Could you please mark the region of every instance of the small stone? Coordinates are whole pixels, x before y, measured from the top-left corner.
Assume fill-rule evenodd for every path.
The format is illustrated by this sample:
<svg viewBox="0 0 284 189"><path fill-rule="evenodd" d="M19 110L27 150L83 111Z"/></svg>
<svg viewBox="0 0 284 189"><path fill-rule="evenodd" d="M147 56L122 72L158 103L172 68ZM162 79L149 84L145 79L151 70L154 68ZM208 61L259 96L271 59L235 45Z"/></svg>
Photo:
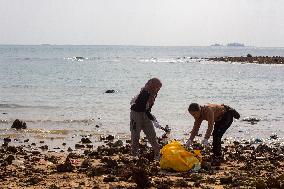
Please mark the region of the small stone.
<svg viewBox="0 0 284 189"><path fill-rule="evenodd" d="M113 147L119 147L123 146L123 141L121 140L116 141L113 145Z"/></svg>
<svg viewBox="0 0 284 189"><path fill-rule="evenodd" d="M75 148L84 148L86 147L82 144L75 144Z"/></svg>
<svg viewBox="0 0 284 189"><path fill-rule="evenodd" d="M83 144L90 143L92 143L89 138L82 138L81 141Z"/></svg>
<svg viewBox="0 0 284 189"><path fill-rule="evenodd" d="M4 138L4 142L8 142L7 143L11 142L11 139L9 138Z"/></svg>
<svg viewBox="0 0 284 189"><path fill-rule="evenodd" d="M105 93L115 93L115 90L106 90Z"/></svg>
<svg viewBox="0 0 284 189"><path fill-rule="evenodd" d="M220 183L223 184L231 184L232 182L232 176L228 176L230 177L221 177L220 179Z"/></svg>
<svg viewBox="0 0 284 189"><path fill-rule="evenodd" d="M266 183L262 180L257 180L255 183L255 185L256 189L265 189L267 187Z"/></svg>
<svg viewBox="0 0 284 189"><path fill-rule="evenodd" d="M108 135L106 138L106 140L114 140L115 137L112 135Z"/></svg>

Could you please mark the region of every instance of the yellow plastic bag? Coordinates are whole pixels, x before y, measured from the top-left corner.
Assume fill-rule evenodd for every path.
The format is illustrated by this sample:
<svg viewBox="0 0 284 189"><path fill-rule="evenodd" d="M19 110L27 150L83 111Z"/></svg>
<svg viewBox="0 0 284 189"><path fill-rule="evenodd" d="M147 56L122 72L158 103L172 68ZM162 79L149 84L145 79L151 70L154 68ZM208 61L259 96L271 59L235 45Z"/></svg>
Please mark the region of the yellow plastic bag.
<svg viewBox="0 0 284 189"><path fill-rule="evenodd" d="M161 151L162 157L160 161L160 167L163 169L172 169L176 171L187 171L191 169L196 165L201 163L201 159L200 150L196 150L192 153L188 151L182 146L180 142L176 141L174 141L164 146Z"/></svg>

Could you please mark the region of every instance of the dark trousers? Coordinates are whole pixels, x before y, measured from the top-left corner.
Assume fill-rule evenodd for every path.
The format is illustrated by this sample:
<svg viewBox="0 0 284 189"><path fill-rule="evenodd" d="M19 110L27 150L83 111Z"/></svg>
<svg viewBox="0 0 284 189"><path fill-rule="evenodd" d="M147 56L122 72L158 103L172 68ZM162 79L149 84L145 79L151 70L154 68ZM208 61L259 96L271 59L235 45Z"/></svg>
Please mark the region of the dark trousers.
<svg viewBox="0 0 284 189"><path fill-rule="evenodd" d="M233 121L233 113L230 111L226 111L228 112L225 112L221 120L215 122L214 126L213 135L213 153L215 157L222 156L221 141L222 138L227 129L230 127Z"/></svg>

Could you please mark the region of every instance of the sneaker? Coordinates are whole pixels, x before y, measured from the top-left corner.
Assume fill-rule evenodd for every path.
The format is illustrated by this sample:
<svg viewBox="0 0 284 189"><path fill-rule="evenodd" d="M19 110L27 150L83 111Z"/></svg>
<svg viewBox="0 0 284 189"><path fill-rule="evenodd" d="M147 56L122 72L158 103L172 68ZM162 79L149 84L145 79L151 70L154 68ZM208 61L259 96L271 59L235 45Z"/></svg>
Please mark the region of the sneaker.
<svg viewBox="0 0 284 189"><path fill-rule="evenodd" d="M217 158L213 158L212 163L211 161L211 166L220 166L221 164L221 160Z"/></svg>

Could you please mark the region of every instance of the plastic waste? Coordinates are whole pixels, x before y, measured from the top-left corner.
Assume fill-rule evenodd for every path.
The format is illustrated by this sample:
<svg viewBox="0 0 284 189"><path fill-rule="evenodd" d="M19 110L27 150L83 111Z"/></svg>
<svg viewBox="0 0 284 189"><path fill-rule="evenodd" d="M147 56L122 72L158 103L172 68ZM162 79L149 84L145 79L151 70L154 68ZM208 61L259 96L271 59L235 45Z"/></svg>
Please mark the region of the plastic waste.
<svg viewBox="0 0 284 189"><path fill-rule="evenodd" d="M201 163L202 159L200 152L200 150L197 150L189 151L184 148L180 142L176 141L173 141L163 147L161 151L162 156L160 162L160 167L163 169L173 169L173 170L182 172L183 171L187 171L193 168L197 165ZM196 168L198 171L198 166Z"/></svg>

